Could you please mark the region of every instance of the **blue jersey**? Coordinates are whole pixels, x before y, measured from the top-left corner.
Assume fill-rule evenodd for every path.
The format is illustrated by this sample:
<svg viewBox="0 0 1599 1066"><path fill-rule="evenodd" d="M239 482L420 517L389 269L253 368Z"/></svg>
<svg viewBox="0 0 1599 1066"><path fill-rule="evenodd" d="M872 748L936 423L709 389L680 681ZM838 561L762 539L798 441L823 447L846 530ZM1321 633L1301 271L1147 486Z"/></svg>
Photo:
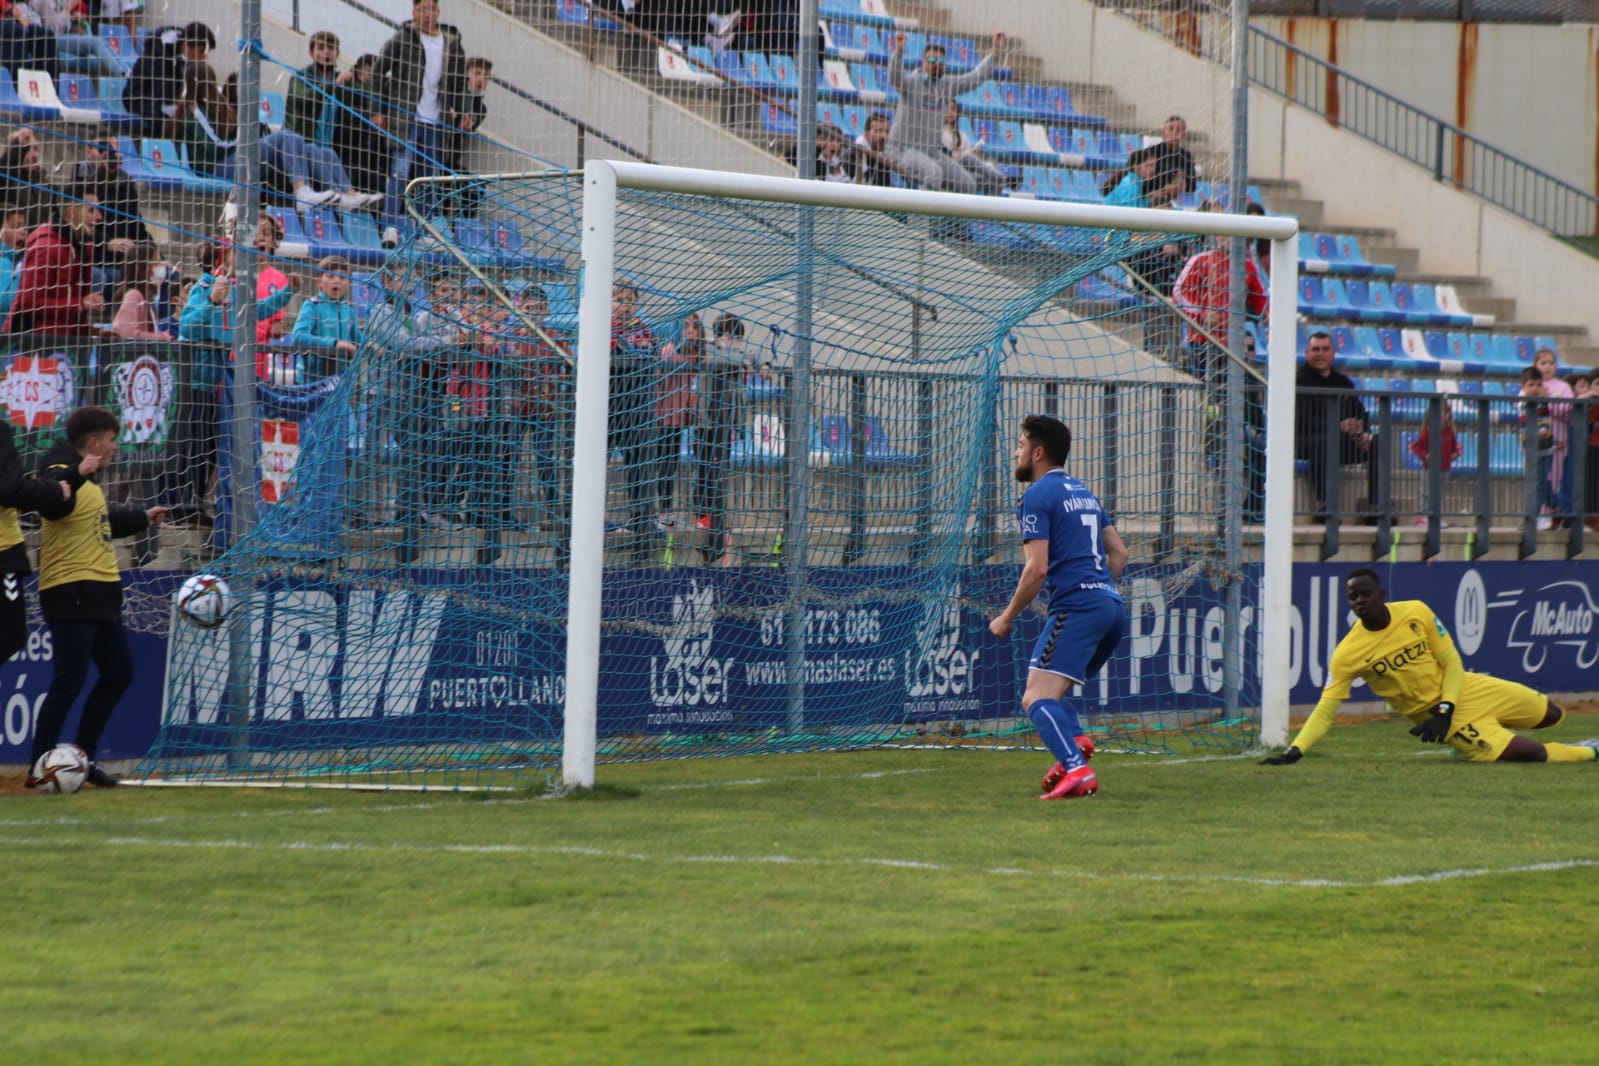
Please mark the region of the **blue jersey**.
<svg viewBox="0 0 1599 1066"><path fill-rule="evenodd" d="M1078 596L1108 596L1122 600L1106 562L1102 534L1113 525L1096 496L1080 481L1056 467L1026 489L1018 506L1018 523L1023 541L1042 540L1049 541L1047 583L1050 610L1053 614Z"/></svg>

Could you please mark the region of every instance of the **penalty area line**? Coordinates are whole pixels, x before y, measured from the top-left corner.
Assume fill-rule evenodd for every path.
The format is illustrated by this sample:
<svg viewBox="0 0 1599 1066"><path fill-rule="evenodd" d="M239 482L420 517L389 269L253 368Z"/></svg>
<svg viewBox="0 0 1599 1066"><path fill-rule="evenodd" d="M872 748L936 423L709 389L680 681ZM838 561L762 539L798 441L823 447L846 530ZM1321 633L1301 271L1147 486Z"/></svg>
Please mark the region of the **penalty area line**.
<svg viewBox="0 0 1599 1066"><path fill-rule="evenodd" d="M745 856L729 854L676 855L569 845L469 844L378 844L356 841L292 841L269 843L235 838L202 840L140 836L115 836L98 839L51 836L0 836L0 846L60 849L71 846L195 850L220 850L281 852L516 856L561 855L605 861L692 865L710 864L759 866L776 865L883 868L918 872L976 874L1009 878L1046 876L1087 882L1198 885L1236 884L1283 888L1383 889L1426 883L1599 868L1599 859L1567 859L1505 866L1449 869L1368 879L1271 877L1222 874L1109 873L1100 871L998 867L961 868L947 863L880 857L837 859L776 854Z"/></svg>

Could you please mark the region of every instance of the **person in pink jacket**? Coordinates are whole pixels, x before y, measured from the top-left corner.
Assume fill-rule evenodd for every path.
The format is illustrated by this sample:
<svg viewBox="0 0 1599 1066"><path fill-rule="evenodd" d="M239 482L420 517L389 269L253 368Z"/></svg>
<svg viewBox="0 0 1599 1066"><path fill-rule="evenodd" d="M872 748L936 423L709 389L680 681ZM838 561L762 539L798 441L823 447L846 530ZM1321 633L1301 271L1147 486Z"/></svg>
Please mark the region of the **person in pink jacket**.
<svg viewBox="0 0 1599 1066"><path fill-rule="evenodd" d="M153 301L158 282L155 277L156 267L166 265L161 263L154 245L142 242L134 245L124 259L122 278L117 297L117 310L111 324L111 330L116 336L129 340L167 341L173 339L172 335L157 328Z"/></svg>

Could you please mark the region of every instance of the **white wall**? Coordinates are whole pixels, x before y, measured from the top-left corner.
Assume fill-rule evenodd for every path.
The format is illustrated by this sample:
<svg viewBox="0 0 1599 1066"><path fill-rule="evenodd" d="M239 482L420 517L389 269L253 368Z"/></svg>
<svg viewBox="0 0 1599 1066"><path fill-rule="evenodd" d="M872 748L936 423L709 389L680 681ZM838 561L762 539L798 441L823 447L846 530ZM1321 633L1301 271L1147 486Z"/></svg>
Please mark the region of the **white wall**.
<svg viewBox="0 0 1599 1066"><path fill-rule="evenodd" d="M1491 144L1591 193L1599 189L1599 29L1590 25L1534 25L1265 18L1254 20L1258 27L1322 59L1334 60L1346 72L1472 133Z"/></svg>

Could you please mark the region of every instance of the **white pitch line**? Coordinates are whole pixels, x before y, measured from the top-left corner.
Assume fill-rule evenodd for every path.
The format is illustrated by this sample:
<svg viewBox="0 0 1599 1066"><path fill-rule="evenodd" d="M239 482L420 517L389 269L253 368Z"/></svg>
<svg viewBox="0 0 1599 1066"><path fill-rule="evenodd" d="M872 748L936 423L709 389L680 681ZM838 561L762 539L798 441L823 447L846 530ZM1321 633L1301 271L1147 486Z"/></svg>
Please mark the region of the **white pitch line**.
<svg viewBox="0 0 1599 1066"><path fill-rule="evenodd" d="M975 873L1001 877L1057 877L1083 881L1205 885L1210 884L1238 884L1264 887L1360 889L1401 887L1417 884L1599 867L1599 859L1572 859L1506 866L1440 870L1365 880L1329 878L1282 878L1216 874L1173 875L1053 869L1033 870L1011 867L983 867L967 870L944 863L888 858L833 859L783 855L746 856L732 855L678 855L614 850L584 846L544 846L505 844L400 844L384 845L347 841L298 841L271 843L237 839L190 840L136 836L115 836L97 840L0 836L0 845L18 847L47 847L57 851L67 846L169 849L394 854L535 855L565 855L603 860L664 864L788 865L887 868L940 873Z"/></svg>

